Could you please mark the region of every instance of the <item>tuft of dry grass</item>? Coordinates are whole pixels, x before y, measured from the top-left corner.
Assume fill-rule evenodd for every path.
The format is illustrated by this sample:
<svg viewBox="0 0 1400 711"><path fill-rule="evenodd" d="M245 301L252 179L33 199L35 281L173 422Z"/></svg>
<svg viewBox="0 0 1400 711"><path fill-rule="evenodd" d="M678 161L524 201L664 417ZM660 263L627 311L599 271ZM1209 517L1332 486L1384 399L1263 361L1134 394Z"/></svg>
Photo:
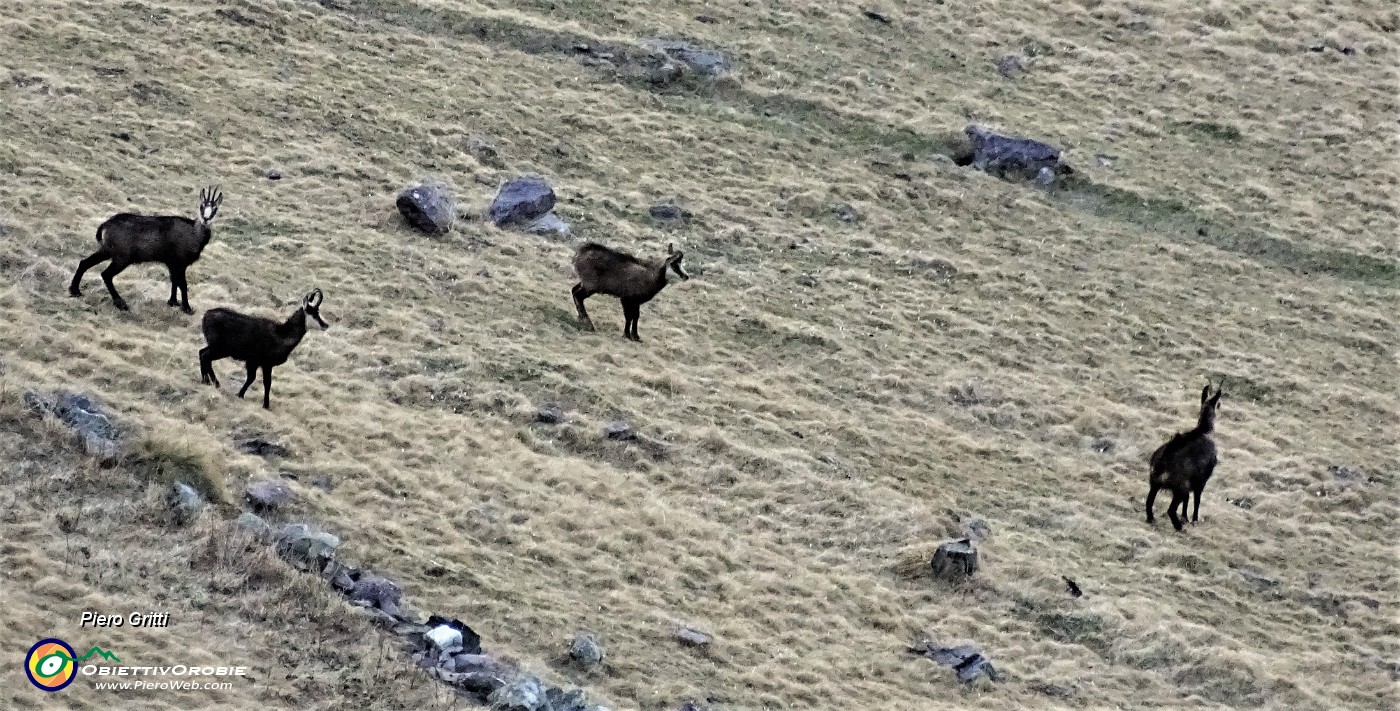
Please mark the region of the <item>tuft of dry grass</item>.
<svg viewBox="0 0 1400 711"><path fill-rule="evenodd" d="M151 475L187 470L227 496L260 476L295 478L301 515L339 534L357 560L398 580L415 606L468 621L491 649L626 708L662 710L699 698L719 708L1393 708L1400 630L1395 623L1397 279L1395 10L1368 0L1319 7L1141 2L887 4L888 26L834 0L781 4L422 0L232 0L214 7L175 0L34 1L0 7L0 364L0 590L6 639L71 634L85 606L170 608L179 628L104 638L139 659L227 655L257 666L257 683L227 695L140 700L151 708L390 708L450 703L313 582L220 540L222 515L192 531L163 528ZM234 397L242 367L218 390L198 382L199 321L164 305L169 286L159 265L132 266L118 280L133 310L118 313L95 281L75 300L64 288L99 223L115 211L190 213L197 188L217 180L227 194L206 253L189 271L191 305L285 316L310 288L323 288L329 330L312 332L278 371L272 411ZM575 235L649 255L675 240L693 277L642 308L640 345L624 342L615 300L593 307L598 333L579 332L572 316L570 246L465 218L518 172L550 178ZM1148 453L1194 419L1198 388L1224 374L1231 384L1219 416L1220 467L1205 493L1201 523L1180 534L1143 523ZM146 467L97 468L19 410L16 393L26 387L87 387L148 440ZM1078 179L1048 195L958 167L958 131L969 121L1064 146ZM633 49L661 34L722 48L736 58L732 77L655 87L632 73ZM464 217L441 239L411 233L392 208L397 191L426 174L454 184ZM991 688L961 689L947 670L901 653L911 632L982 647L1006 679ZM911 573L969 515L988 524L976 581L956 590ZM557 660L579 628L608 640L608 673L585 676ZM230 440L239 432L270 432L293 444L285 461L236 454ZM37 708L41 698L6 667L0 707ZM681 623L715 635L708 654L687 651L670 636ZM647 207L678 198L693 217L663 230ZM1035 59L1014 81L996 74L995 61L1013 51ZM600 428L628 420L645 439L607 442ZM546 402L566 411L561 426L532 421ZM1061 574L1079 581L1085 597L1065 594ZM72 706L106 703L74 691Z"/></svg>

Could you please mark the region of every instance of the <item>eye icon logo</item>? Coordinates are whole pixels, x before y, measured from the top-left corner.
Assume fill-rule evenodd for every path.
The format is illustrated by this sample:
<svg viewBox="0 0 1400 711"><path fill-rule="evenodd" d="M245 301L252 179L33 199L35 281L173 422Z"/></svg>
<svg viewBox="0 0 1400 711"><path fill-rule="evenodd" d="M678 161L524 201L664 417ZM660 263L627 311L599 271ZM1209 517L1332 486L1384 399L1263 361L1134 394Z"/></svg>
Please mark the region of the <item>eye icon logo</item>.
<svg viewBox="0 0 1400 711"><path fill-rule="evenodd" d="M49 692L56 692L68 686L76 675L75 653L72 647L60 639L48 638L35 643L30 649L25 660L25 668L29 681L39 689Z"/></svg>

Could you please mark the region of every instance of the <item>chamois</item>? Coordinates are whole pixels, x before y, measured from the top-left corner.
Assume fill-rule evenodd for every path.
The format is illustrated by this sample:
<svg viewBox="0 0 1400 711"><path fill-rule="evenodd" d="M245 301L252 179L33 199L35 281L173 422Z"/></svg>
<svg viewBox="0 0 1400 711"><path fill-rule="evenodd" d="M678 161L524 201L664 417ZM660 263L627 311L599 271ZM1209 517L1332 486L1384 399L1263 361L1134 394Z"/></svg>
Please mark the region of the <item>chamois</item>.
<svg viewBox="0 0 1400 711"><path fill-rule="evenodd" d="M1224 383L1224 378L1212 396L1209 383L1202 391L1198 423L1194 429L1177 434L1151 454L1150 463L1149 490L1146 501L1147 523L1154 523L1154 502L1159 489L1165 488L1174 492L1168 513L1175 529L1181 531L1192 492L1195 496L1195 506L1191 518L1192 523L1198 521L1201 494L1217 463L1217 449L1212 437L1216 415ZM1177 513L1178 504L1181 508L1181 518Z"/></svg>
<svg viewBox="0 0 1400 711"><path fill-rule="evenodd" d="M307 330L306 316L311 316L324 331L329 325L319 316L319 307L324 299L319 287L306 295L301 306L284 322L280 324L270 319L242 314L227 308L217 308L206 311L202 320L202 331L208 345L199 352L202 382L221 387L211 362L228 357L245 362L247 367L247 379L238 395L241 399L254 380L258 369L262 369L264 389L263 407L270 410L271 369L286 362L291 352L301 341Z"/></svg>
<svg viewBox="0 0 1400 711"><path fill-rule="evenodd" d="M70 284L70 297L82 296L79 286L85 271L109 258L111 262L101 275L114 305L119 310L129 310L128 305L114 287L113 278L130 265L158 261L168 267L171 283L170 306L180 305L185 314L194 314L188 302L186 269L197 260L212 236L210 225L224 199L217 186L201 189L198 220L180 216L146 216L129 213L121 213L111 217L97 228L96 239L100 246L97 251L80 262ZM180 301L176 297L178 288Z"/></svg>
<svg viewBox="0 0 1400 711"><path fill-rule="evenodd" d="M655 297L668 283L668 268L683 280L690 279L681 266L683 253L676 250L674 244L669 244L667 256L652 262L644 262L629 254L592 242L582 245L571 262L580 281L571 289L581 325L588 330L595 330L583 301L593 294L605 294L618 297L621 301L625 319L624 336L635 342L641 342L636 329L641 305Z"/></svg>

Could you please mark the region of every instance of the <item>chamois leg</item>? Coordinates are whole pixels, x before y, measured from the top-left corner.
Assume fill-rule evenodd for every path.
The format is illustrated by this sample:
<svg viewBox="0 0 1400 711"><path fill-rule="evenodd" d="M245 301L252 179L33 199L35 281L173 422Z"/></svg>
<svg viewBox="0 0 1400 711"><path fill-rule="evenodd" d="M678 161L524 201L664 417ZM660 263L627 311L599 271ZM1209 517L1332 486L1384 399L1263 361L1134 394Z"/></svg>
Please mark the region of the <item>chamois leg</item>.
<svg viewBox="0 0 1400 711"><path fill-rule="evenodd" d="M246 367L247 375L245 382L238 394L239 398L243 398L247 390L253 382L256 376L258 366L249 362Z"/></svg>
<svg viewBox="0 0 1400 711"><path fill-rule="evenodd" d="M1157 494L1160 487L1156 483L1152 483L1146 500L1146 519L1149 524L1153 524L1155 520L1154 513L1154 505Z"/></svg>
<svg viewBox="0 0 1400 711"><path fill-rule="evenodd" d="M582 329L591 331L596 330L584 306L584 300L588 298L593 293L583 287L581 283L577 283L572 289L573 297Z"/></svg>
<svg viewBox="0 0 1400 711"><path fill-rule="evenodd" d="M624 301L622 305L623 307L625 320L624 331L624 336L635 342L641 342L637 331L637 322L639 318L640 305L631 301Z"/></svg>
<svg viewBox="0 0 1400 711"><path fill-rule="evenodd" d="M1181 531L1183 528L1183 521L1178 515L1177 510L1180 505L1183 516L1186 512L1186 499L1189 498L1189 492L1174 491L1173 498L1168 510L1168 514L1176 531Z"/></svg>
<svg viewBox="0 0 1400 711"><path fill-rule="evenodd" d="M81 296L80 283L86 271L109 258L102 249L95 253L81 261L71 281L69 290L70 296L75 297Z"/></svg>
<svg viewBox="0 0 1400 711"><path fill-rule="evenodd" d="M270 393L272 385L271 366L263 366L262 369L264 388L264 396L263 407L270 410Z"/></svg>
<svg viewBox="0 0 1400 711"><path fill-rule="evenodd" d="M193 310L189 307L186 274L185 266L170 265L171 293L168 305L172 306L181 305L181 310L186 314L193 314ZM181 298L177 301L176 296L177 288Z"/></svg>
<svg viewBox="0 0 1400 711"><path fill-rule="evenodd" d="M207 384L211 382L217 388L221 387L211 362L222 358L222 355L216 357L211 348L205 347L199 351L202 383Z"/></svg>
<svg viewBox="0 0 1400 711"><path fill-rule="evenodd" d="M1204 486L1203 484L1198 487L1193 487L1194 497L1194 508L1192 513L1191 520L1194 523L1199 521L1199 509L1201 500L1201 496Z"/></svg>
<svg viewBox="0 0 1400 711"><path fill-rule="evenodd" d="M116 308L120 310L129 310L129 306L116 290L113 282L113 278L122 272L131 263L127 261L119 259L113 259L109 265L101 274L102 278Z"/></svg>

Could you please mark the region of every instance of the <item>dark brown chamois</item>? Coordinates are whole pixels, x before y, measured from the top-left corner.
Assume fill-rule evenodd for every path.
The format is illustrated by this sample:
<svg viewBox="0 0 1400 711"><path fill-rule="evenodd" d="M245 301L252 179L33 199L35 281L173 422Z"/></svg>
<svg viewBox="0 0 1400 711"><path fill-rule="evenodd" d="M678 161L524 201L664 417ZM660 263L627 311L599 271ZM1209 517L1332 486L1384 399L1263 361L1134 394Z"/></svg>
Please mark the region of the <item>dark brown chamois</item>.
<svg viewBox="0 0 1400 711"><path fill-rule="evenodd" d="M324 331L328 326L318 313L323 297L320 289L315 289L304 297L302 305L282 324L267 318L245 315L226 308L217 308L206 311L202 320L202 331L208 345L199 352L202 382L221 387L212 365L213 361L229 358L245 362L247 367L247 378L238 395L241 399L254 380L258 369L262 369L264 388L263 408L270 409L271 372L273 367L283 364L305 335L307 329L306 316L311 316Z"/></svg>
<svg viewBox="0 0 1400 711"><path fill-rule="evenodd" d="M588 330L595 330L583 301L593 294L605 294L619 297L625 317L624 336L636 342L641 342L636 328L641 306L654 298L668 283L670 269L683 280L690 279L681 266L683 253L675 249L674 244L668 245L668 255L651 263L644 262L629 254L595 243L588 243L580 248L573 259L573 266L580 281L571 289L581 325Z"/></svg>
<svg viewBox="0 0 1400 711"><path fill-rule="evenodd" d="M180 216L146 216L129 213L121 213L111 217L97 228L96 239L100 246L97 251L80 262L70 284L70 296L81 296L80 283L85 271L109 258L111 262L101 275L114 305L118 310L128 310L128 305L114 287L113 278L130 265L151 262L164 263L168 269L171 282L170 306L180 305L185 314L193 313L188 301L186 269L197 260L212 236L210 226L224 197L215 186L201 190L198 220ZM177 302L177 288L181 298Z"/></svg>
<svg viewBox="0 0 1400 711"><path fill-rule="evenodd" d="M1165 488L1174 492L1168 513L1176 530L1182 530L1192 492L1195 496L1195 506L1190 521L1198 521L1201 494L1217 463L1217 449L1212 437L1216 415L1224 382L1211 395L1211 387L1208 383L1202 391L1198 423L1194 429L1177 434L1151 454L1150 463L1149 490L1146 502L1147 523L1154 523L1154 502L1159 489ZM1181 508L1181 517L1176 513L1179 504Z"/></svg>

